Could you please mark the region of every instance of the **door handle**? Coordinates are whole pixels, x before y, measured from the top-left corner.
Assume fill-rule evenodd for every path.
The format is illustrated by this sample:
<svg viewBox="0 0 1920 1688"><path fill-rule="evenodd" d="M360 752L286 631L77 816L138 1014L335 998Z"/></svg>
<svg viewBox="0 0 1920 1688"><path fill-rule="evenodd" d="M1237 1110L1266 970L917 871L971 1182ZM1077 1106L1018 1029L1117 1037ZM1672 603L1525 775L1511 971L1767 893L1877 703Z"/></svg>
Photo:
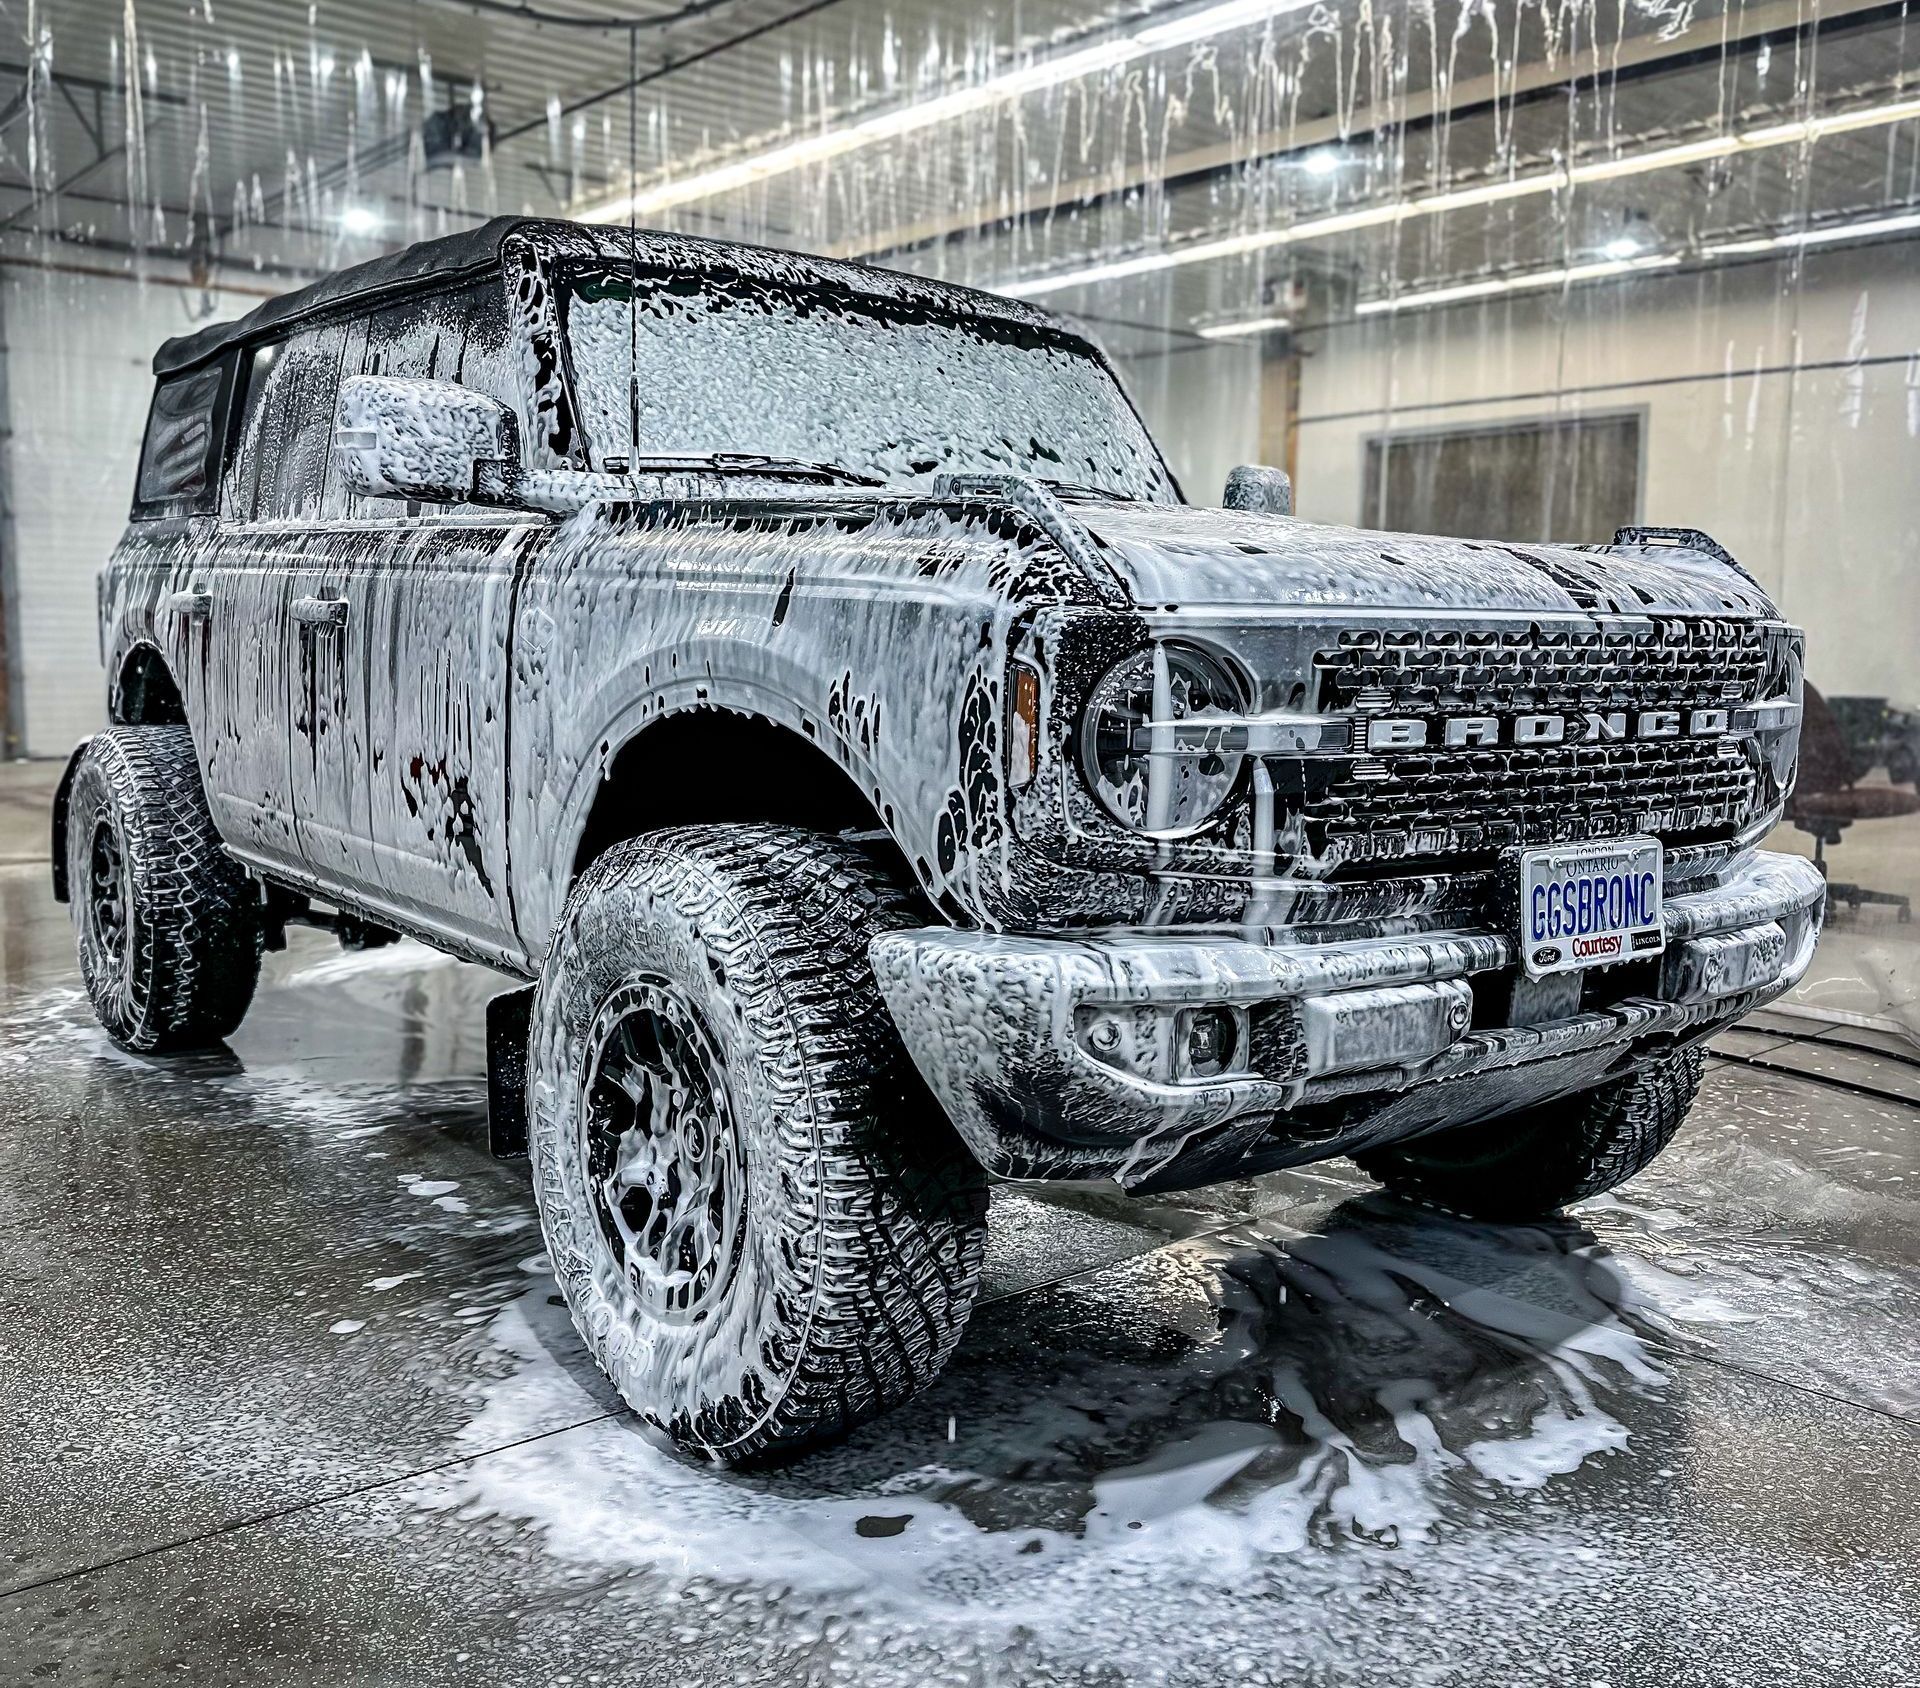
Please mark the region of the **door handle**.
<svg viewBox="0 0 1920 1688"><path fill-rule="evenodd" d="M291 610L294 620L301 625L321 630L344 629L348 614L348 602L341 598L300 597L293 600Z"/></svg>
<svg viewBox="0 0 1920 1688"><path fill-rule="evenodd" d="M169 593L164 600L164 607L169 614L180 619L203 622L210 620L212 612L212 594L203 588L195 587L185 590Z"/></svg>

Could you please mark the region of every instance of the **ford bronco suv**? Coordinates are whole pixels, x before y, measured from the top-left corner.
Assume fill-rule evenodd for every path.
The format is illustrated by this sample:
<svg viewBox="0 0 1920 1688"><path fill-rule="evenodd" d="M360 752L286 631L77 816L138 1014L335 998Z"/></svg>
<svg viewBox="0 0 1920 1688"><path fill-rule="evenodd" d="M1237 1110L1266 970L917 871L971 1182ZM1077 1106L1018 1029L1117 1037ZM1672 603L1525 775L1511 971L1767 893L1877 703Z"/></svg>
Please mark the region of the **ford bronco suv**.
<svg viewBox="0 0 1920 1688"><path fill-rule="evenodd" d="M506 218L342 272L163 346L129 525L99 590L112 725L78 749L55 803L55 891L72 902L85 989L118 1044L157 1055L232 1033L288 921L324 924L357 945L402 933L522 980L489 1006L491 1133L500 1152L528 1152L552 1266L586 1342L628 1402L686 1448L729 1462L791 1450L902 1400L947 1360L976 1295L988 1176L1172 1189L1345 1154L1405 1196L1496 1219L1537 1214L1620 1183L1662 1149L1695 1096L1704 1037L1802 976L1825 902L1811 864L1756 850L1794 781L1803 640L1731 558L1698 532L1638 528L1583 548L1371 533L1295 520L1283 474L1236 470L1221 509L1189 505L1103 356L1068 324L1024 304L867 267L662 234Z"/></svg>

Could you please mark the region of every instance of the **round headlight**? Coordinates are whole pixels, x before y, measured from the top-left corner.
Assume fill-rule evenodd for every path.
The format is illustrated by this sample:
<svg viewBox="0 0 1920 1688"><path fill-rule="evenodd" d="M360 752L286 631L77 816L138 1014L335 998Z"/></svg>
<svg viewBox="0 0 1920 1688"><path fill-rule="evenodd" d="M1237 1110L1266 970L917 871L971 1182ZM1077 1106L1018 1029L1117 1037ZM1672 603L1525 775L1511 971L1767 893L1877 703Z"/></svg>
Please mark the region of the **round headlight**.
<svg viewBox="0 0 1920 1688"><path fill-rule="evenodd" d="M1176 838L1197 831L1215 817L1232 794L1242 756L1173 745L1162 734L1162 754L1154 755L1152 724L1239 712L1245 705L1242 689L1224 663L1198 646L1164 640L1118 662L1095 684L1083 715L1079 739L1083 773L1104 807L1126 827L1155 837Z"/></svg>

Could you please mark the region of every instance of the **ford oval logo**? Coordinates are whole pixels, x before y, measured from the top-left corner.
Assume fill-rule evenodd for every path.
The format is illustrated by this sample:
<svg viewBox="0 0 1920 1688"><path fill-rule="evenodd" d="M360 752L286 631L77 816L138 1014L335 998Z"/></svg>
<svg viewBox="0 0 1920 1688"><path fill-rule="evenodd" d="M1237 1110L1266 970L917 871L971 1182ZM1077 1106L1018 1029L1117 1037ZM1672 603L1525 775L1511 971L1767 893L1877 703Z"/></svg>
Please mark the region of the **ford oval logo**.
<svg viewBox="0 0 1920 1688"><path fill-rule="evenodd" d="M1533 952L1532 959L1534 967L1546 967L1554 965L1561 960L1562 953L1559 947L1552 945L1542 945Z"/></svg>

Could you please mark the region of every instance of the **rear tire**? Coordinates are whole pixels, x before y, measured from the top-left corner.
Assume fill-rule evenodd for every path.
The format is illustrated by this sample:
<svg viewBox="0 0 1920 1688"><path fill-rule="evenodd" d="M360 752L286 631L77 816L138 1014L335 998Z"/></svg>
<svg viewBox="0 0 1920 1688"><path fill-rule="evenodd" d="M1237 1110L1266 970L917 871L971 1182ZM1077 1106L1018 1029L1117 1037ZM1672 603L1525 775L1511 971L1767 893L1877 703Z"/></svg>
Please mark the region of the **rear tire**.
<svg viewBox="0 0 1920 1688"><path fill-rule="evenodd" d="M189 731L181 726L115 727L94 736L73 777L66 826L67 882L83 980L97 1019L115 1043L135 1053L158 1054L215 1045L238 1028L256 989L264 936L259 898L253 884L222 846L207 807Z"/></svg>
<svg viewBox="0 0 1920 1688"><path fill-rule="evenodd" d="M1572 1202L1613 1189L1642 1170L1668 1144L1698 1094L1704 1057L1697 1046L1654 1057L1630 1073L1593 1090L1504 1117L1355 1155L1355 1163L1398 1195L1475 1218L1512 1222L1548 1215Z"/></svg>
<svg viewBox="0 0 1920 1688"><path fill-rule="evenodd" d="M760 825L676 828L619 845L595 862L568 897L534 1001L529 1046L528 1111L536 1193L553 1267L582 1336L627 1403L689 1451L729 1464L796 1450L895 1405L936 1376L960 1336L975 1295L984 1247L985 1178L913 1071L874 983L866 947L876 933L920 919L912 894L854 844L790 828Z"/></svg>

